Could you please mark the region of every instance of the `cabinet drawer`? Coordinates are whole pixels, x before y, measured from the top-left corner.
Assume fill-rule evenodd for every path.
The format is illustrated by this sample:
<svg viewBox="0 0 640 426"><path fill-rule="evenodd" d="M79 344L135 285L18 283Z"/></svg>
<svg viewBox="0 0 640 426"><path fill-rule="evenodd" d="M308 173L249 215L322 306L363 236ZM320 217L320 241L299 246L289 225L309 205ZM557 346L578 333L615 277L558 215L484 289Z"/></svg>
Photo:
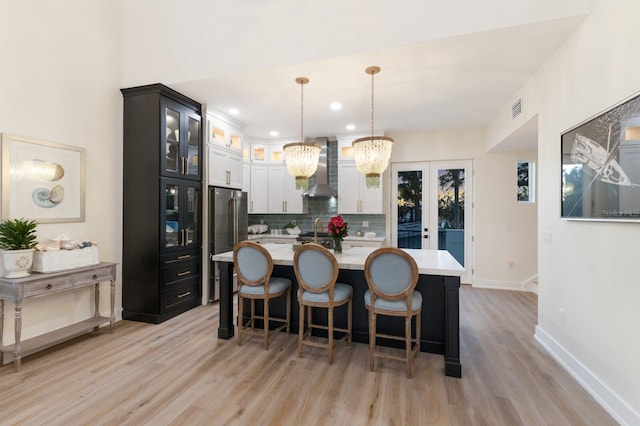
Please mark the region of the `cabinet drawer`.
<svg viewBox="0 0 640 426"><path fill-rule="evenodd" d="M194 261L189 262L185 262L173 264L168 267L163 269L163 281L164 285L170 285L178 281L193 278L200 276L200 264Z"/></svg>
<svg viewBox="0 0 640 426"><path fill-rule="evenodd" d="M161 310L165 311L173 309L181 305L197 304L200 297L200 293L199 289L200 283L198 279L190 280L171 287L161 293Z"/></svg>
<svg viewBox="0 0 640 426"><path fill-rule="evenodd" d="M114 278L111 273L112 268L103 268L98 270L84 272L77 274L75 284L77 286L82 286L88 284L92 284L104 282L109 281Z"/></svg>
<svg viewBox="0 0 640 426"><path fill-rule="evenodd" d="M54 278L48 280L25 284L23 287L23 297L25 298L39 296L62 291L72 288L74 287L73 280L68 277L60 277Z"/></svg>
<svg viewBox="0 0 640 426"><path fill-rule="evenodd" d="M161 256L161 266L169 266L176 263L187 262L194 262L199 263L200 258L199 251L193 251L187 252L183 251L181 252L168 254Z"/></svg>

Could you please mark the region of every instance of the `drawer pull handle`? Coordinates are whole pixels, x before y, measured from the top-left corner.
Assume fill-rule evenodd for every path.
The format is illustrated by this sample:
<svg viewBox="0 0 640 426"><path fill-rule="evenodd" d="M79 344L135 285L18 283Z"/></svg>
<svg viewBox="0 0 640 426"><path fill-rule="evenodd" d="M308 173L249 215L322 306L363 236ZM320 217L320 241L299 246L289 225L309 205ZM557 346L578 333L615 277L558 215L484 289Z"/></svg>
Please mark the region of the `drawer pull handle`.
<svg viewBox="0 0 640 426"><path fill-rule="evenodd" d="M191 255L182 255L177 257L179 258L177 259L187 259L191 257Z"/></svg>
<svg viewBox="0 0 640 426"><path fill-rule="evenodd" d="M95 274L93 276L93 280L96 280L98 276Z"/></svg>
<svg viewBox="0 0 640 426"><path fill-rule="evenodd" d="M52 286L51 284L47 284L46 288L49 290L53 287Z"/></svg>
<svg viewBox="0 0 640 426"><path fill-rule="evenodd" d="M177 276L181 277L184 276L191 274L191 271L183 271L185 272L178 273Z"/></svg>
<svg viewBox="0 0 640 426"><path fill-rule="evenodd" d="M189 291L186 292L177 296L179 299L180 297L180 299L190 295L192 293Z"/></svg>

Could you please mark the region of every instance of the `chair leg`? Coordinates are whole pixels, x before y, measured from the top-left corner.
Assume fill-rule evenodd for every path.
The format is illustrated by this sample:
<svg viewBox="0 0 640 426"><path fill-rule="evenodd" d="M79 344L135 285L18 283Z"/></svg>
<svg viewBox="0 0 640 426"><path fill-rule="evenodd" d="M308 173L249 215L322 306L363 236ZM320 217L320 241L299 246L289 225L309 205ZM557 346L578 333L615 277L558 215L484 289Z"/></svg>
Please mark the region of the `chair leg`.
<svg viewBox="0 0 640 426"><path fill-rule="evenodd" d="M291 293L289 289L286 294L287 299L286 304L286 332L288 336L290 333L290 326L291 306Z"/></svg>
<svg viewBox="0 0 640 426"><path fill-rule="evenodd" d="M251 309L250 327L253 329L254 327L255 329L255 299L250 299Z"/></svg>
<svg viewBox="0 0 640 426"><path fill-rule="evenodd" d="M348 333L348 343L352 342L352 298L350 298L348 302L348 321L347 325Z"/></svg>
<svg viewBox="0 0 640 426"><path fill-rule="evenodd" d="M416 315L416 344L417 346L416 355L420 352L421 342L421 311L417 311L419 312Z"/></svg>
<svg viewBox="0 0 640 426"><path fill-rule="evenodd" d="M329 308L331 309L328 309L328 338L329 360L329 364L333 363L333 329L334 315L333 308Z"/></svg>
<svg viewBox="0 0 640 426"><path fill-rule="evenodd" d="M263 324L264 328L264 344L265 350L268 349L268 344L269 322L269 301L268 297L265 297L264 302L264 320Z"/></svg>
<svg viewBox="0 0 640 426"><path fill-rule="evenodd" d="M374 355L376 339L376 315L370 307L369 322L369 342L370 364L370 371L374 371Z"/></svg>
<svg viewBox="0 0 640 426"><path fill-rule="evenodd" d="M299 322L298 345L298 356L302 358L303 352L303 338L304 330L305 312L304 305L299 301Z"/></svg>
<svg viewBox="0 0 640 426"><path fill-rule="evenodd" d="M412 346L411 323L411 315L407 315L405 318L405 333L406 355L406 370L407 378L411 377Z"/></svg>
<svg viewBox="0 0 640 426"><path fill-rule="evenodd" d="M238 333L237 344L240 345L241 343L243 328L243 300L244 300L241 296L239 292L238 295L238 315L237 319L238 327Z"/></svg>

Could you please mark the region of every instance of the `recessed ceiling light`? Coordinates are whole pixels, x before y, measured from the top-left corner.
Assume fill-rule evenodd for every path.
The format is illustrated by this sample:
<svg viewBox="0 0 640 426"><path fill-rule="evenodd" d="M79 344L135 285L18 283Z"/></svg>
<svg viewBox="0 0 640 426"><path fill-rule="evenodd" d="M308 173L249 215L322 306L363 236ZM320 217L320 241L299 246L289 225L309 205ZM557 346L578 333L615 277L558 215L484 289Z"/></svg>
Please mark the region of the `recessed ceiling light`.
<svg viewBox="0 0 640 426"><path fill-rule="evenodd" d="M344 127L348 130L353 130L355 129L355 125L351 124L349 124Z"/></svg>
<svg viewBox="0 0 640 426"><path fill-rule="evenodd" d="M270 131L269 135L270 134L272 136L278 136L279 132L278 134L278 131Z"/></svg>
<svg viewBox="0 0 640 426"><path fill-rule="evenodd" d="M342 108L342 104L339 102L333 102L330 104L330 108L333 110L340 110Z"/></svg>
<svg viewBox="0 0 640 426"><path fill-rule="evenodd" d="M230 108L228 112L233 115L237 115L239 112L240 111L236 108Z"/></svg>

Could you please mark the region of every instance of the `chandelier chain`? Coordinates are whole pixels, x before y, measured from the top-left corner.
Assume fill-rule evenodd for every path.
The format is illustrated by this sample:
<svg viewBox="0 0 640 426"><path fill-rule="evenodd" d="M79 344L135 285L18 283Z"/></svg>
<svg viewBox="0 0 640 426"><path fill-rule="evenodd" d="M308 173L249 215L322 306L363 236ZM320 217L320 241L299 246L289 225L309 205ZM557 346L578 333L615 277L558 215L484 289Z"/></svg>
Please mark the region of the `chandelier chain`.
<svg viewBox="0 0 640 426"><path fill-rule="evenodd" d="M374 131L374 76L375 72L372 72L371 75L371 135L373 139Z"/></svg>
<svg viewBox="0 0 640 426"><path fill-rule="evenodd" d="M304 107L304 83L300 83L301 91L301 117L300 122L301 120L301 136L300 141L304 143L304 129L303 125Z"/></svg>

